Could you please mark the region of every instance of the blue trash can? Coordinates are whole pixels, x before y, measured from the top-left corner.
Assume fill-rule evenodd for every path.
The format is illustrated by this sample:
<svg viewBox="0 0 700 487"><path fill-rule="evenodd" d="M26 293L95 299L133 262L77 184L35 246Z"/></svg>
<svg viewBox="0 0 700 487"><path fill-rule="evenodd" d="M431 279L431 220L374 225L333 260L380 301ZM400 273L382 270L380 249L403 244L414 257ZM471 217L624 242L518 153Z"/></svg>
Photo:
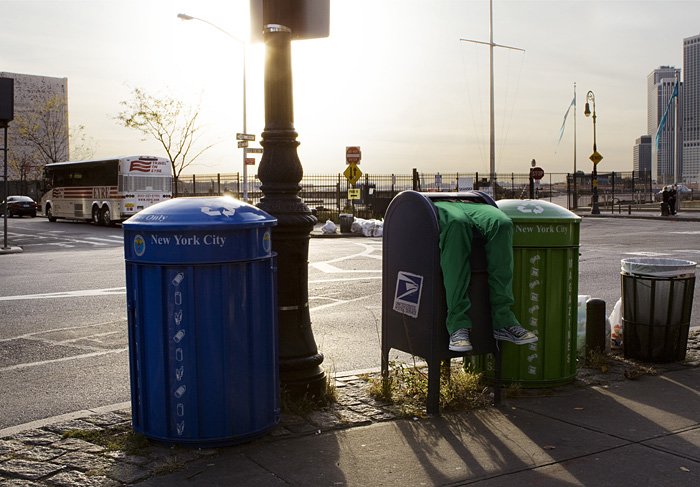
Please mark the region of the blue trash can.
<svg viewBox="0 0 700 487"><path fill-rule="evenodd" d="M178 198L151 206L123 223L124 235L133 429L147 438L167 443L205 447L239 443L263 434L279 422L279 393L276 278L276 261L271 249L271 228L277 220L258 208L228 197L206 198Z"/></svg>

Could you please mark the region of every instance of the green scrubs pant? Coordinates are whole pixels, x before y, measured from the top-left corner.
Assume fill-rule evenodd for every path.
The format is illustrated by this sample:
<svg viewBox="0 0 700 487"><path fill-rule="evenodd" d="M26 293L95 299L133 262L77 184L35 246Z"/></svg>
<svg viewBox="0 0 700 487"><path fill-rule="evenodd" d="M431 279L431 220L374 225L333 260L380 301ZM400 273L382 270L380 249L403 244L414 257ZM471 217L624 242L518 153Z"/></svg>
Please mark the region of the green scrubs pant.
<svg viewBox="0 0 700 487"><path fill-rule="evenodd" d="M513 251L512 246L513 224L509 217L493 205L470 203L436 201L435 205L438 209L440 233L439 240L441 266L443 275L448 313L446 326L450 334L461 328L472 328L472 323L468 314L471 305L467 291L471 275L470 262L472 243L472 229L478 230L486 240L485 246L490 296L492 325L497 329L520 324L511 309L514 299L512 286L513 274Z"/></svg>

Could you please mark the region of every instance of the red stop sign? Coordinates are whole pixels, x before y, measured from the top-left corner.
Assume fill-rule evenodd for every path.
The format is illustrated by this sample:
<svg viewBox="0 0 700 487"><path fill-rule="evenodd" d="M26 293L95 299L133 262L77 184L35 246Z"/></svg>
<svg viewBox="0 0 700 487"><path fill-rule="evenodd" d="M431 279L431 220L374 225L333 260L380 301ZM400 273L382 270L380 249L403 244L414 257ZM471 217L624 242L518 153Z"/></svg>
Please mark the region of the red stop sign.
<svg viewBox="0 0 700 487"><path fill-rule="evenodd" d="M531 177L536 180L539 180L543 178L545 173L544 174L544 170L540 167L532 167L530 170L530 177Z"/></svg>

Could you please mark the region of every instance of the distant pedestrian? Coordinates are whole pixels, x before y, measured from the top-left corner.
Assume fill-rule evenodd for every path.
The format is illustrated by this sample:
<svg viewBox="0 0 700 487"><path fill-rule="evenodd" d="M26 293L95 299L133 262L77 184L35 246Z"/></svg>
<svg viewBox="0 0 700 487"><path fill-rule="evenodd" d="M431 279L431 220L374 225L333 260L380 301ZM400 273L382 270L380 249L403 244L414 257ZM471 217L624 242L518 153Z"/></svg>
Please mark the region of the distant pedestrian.
<svg viewBox="0 0 700 487"><path fill-rule="evenodd" d="M662 197L662 203L661 208L662 216L669 216L670 206L669 200L670 198L670 186L664 186L661 193Z"/></svg>
<svg viewBox="0 0 700 487"><path fill-rule="evenodd" d="M669 205L669 210L671 215L676 215L677 213L677 207L676 209L677 201L677 185L673 184L671 188L670 188L668 201Z"/></svg>

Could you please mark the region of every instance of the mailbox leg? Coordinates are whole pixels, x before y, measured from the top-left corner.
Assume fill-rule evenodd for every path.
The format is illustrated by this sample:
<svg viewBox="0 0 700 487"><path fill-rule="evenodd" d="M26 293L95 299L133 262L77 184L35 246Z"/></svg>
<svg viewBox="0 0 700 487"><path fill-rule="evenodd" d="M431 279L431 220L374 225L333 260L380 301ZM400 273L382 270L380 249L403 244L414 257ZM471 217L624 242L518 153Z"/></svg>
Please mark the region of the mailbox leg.
<svg viewBox="0 0 700 487"><path fill-rule="evenodd" d="M501 379L502 363L501 364L502 356L501 351L499 346L497 343L494 355L495 366L494 375L495 378L493 387L494 397L494 405L500 405L501 401L502 387Z"/></svg>
<svg viewBox="0 0 700 487"><path fill-rule="evenodd" d="M427 413L439 415L440 378L441 372L441 362L439 358L431 358L428 362L428 392L426 408Z"/></svg>

